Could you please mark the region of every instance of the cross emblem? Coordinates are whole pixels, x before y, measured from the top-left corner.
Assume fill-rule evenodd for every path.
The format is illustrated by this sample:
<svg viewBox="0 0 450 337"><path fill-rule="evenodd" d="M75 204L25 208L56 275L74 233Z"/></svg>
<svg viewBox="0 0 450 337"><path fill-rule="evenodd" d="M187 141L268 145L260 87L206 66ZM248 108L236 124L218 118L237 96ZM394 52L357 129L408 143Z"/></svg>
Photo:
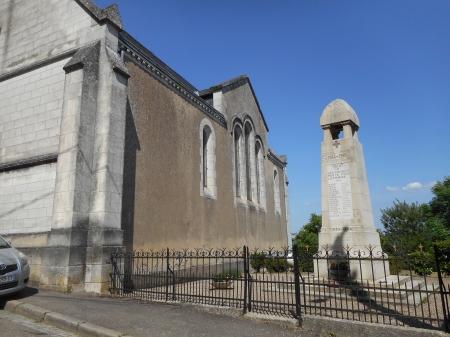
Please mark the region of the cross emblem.
<svg viewBox="0 0 450 337"><path fill-rule="evenodd" d="M339 146L341 144L337 141L335 141L333 145L334 147L335 145L336 150Z"/></svg>

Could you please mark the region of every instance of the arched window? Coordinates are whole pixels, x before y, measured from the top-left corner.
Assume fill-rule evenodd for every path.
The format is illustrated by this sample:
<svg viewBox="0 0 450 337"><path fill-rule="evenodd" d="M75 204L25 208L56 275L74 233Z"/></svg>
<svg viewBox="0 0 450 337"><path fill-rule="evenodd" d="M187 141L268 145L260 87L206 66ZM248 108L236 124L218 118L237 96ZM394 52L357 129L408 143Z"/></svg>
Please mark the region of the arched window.
<svg viewBox="0 0 450 337"><path fill-rule="evenodd" d="M279 179L278 172L276 168L274 168L273 174L274 180L273 184L274 188L274 193L275 213L277 214L281 214L280 197L279 183Z"/></svg>
<svg viewBox="0 0 450 337"><path fill-rule="evenodd" d="M256 169L256 190L257 200L255 200L259 203L261 202L260 193L261 195L260 178L260 174L259 159L259 155L261 147L260 143L258 142L255 143L255 147Z"/></svg>
<svg viewBox="0 0 450 337"><path fill-rule="evenodd" d="M256 166L255 164L256 172L257 197L257 202L259 203L260 207L265 208L266 204L265 191L265 185L264 162L264 152L261 144L259 140L255 144L255 152Z"/></svg>
<svg viewBox="0 0 450 337"><path fill-rule="evenodd" d="M234 160L235 168L234 166L235 176L235 181L236 197L242 197L243 191L244 193L245 184L242 178L245 175L244 158L245 155L243 149L244 145L243 144L242 129L237 125L234 129Z"/></svg>
<svg viewBox="0 0 450 337"><path fill-rule="evenodd" d="M200 147L201 163L200 168L201 174L201 178L200 195L216 199L217 194L216 191L216 172L215 167L216 157L215 152L216 142L214 130L210 121L206 119L203 119L200 126L200 131L201 149Z"/></svg>
<svg viewBox="0 0 450 337"><path fill-rule="evenodd" d="M254 152L254 148L252 144L254 143L254 139L253 130L249 122L245 123L245 159L246 181L246 192L248 200L253 200L253 186L254 176L253 172L255 168Z"/></svg>

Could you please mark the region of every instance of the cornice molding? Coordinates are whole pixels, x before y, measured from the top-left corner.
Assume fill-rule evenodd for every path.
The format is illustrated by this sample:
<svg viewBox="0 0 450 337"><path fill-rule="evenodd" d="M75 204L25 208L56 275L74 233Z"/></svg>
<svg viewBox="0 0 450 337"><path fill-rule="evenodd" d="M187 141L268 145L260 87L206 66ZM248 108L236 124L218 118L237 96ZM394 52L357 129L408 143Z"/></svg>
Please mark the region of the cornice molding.
<svg viewBox="0 0 450 337"><path fill-rule="evenodd" d="M131 45L127 43L127 41L123 39L119 39L119 49L123 51L125 55L138 64L149 73L172 90L183 97L198 108L209 117L227 130L227 122L225 116L211 106L195 93L186 87L165 71L149 58L145 57L145 55Z"/></svg>
<svg viewBox="0 0 450 337"><path fill-rule="evenodd" d="M353 122L354 121L349 120L345 120L345 121L329 124L320 125L323 130L330 129L334 126L337 126L350 125L357 131L359 128L360 127Z"/></svg>
<svg viewBox="0 0 450 337"><path fill-rule="evenodd" d="M58 153L49 154L32 157L15 161L0 164L0 173L3 172L15 170L24 168L29 167L41 165L53 162L56 162L58 157Z"/></svg>
<svg viewBox="0 0 450 337"><path fill-rule="evenodd" d="M281 157L278 155L271 149L269 148L268 150L267 157L270 161L279 167L283 169L286 167L287 162L283 161ZM284 158L286 158L285 155Z"/></svg>
<svg viewBox="0 0 450 337"><path fill-rule="evenodd" d="M71 49L50 57L16 69L12 71L0 75L0 82L13 78L31 71L48 65L69 57L74 55L81 47L77 47L72 49Z"/></svg>

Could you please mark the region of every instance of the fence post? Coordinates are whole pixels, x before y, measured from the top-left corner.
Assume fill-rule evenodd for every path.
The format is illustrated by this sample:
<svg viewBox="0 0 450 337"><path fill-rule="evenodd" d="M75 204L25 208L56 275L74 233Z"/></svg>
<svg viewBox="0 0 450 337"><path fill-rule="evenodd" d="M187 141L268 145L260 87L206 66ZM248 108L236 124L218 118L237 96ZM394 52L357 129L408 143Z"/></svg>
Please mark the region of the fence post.
<svg viewBox="0 0 450 337"><path fill-rule="evenodd" d="M435 243L434 246L435 257L437 269L439 284L439 288L440 292L444 318L445 330L447 333L450 332L448 316L447 308L446 304L447 296L446 298L447 293L445 290L445 286L442 279L442 276L440 268L439 259L440 255L436 245Z"/></svg>
<svg viewBox="0 0 450 337"><path fill-rule="evenodd" d="M246 314L247 310L247 304L248 286L248 274L249 270L248 265L249 261L248 260L248 256L247 251L248 247L244 245L243 249L244 253L244 298L244 303L243 314Z"/></svg>
<svg viewBox="0 0 450 337"><path fill-rule="evenodd" d="M116 294L117 290L116 289L116 285L115 287L116 282L115 277L116 277L115 272L115 263L116 263L113 256L114 254L115 253L111 253L111 264L112 270L110 274L111 281L111 285L110 292L114 294Z"/></svg>
<svg viewBox="0 0 450 337"><path fill-rule="evenodd" d="M294 269L294 276L295 292L295 296L296 314L298 319L299 325L300 327L302 324L302 319L300 303L300 275L298 257L298 246L295 244L293 247Z"/></svg>
<svg viewBox="0 0 450 337"><path fill-rule="evenodd" d="M166 278L165 276L166 282L166 299L164 300L168 301L169 282L169 248L167 247L166 255L167 259L166 264Z"/></svg>

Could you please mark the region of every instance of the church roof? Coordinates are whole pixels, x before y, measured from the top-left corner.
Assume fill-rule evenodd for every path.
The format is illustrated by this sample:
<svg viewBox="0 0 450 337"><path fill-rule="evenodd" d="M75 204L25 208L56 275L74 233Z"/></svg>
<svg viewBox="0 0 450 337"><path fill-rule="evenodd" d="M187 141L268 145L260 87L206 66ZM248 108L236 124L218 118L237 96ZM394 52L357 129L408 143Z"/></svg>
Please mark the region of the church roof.
<svg viewBox="0 0 450 337"><path fill-rule="evenodd" d="M327 106L323 111L322 115L320 119L320 125L322 126L331 124L340 123L346 121L351 121L358 127L360 126L359 119L352 107L345 101L341 99L336 99L327 105Z"/></svg>
<svg viewBox="0 0 450 337"><path fill-rule="evenodd" d="M261 109L256 95L248 75L242 75L237 77L210 87L210 88L199 91L199 95L203 97L204 96L208 95L221 90L225 88L233 85L241 81L244 81L248 83L252 92L254 98L266 129L266 131L269 131L269 129L263 113Z"/></svg>
<svg viewBox="0 0 450 337"><path fill-rule="evenodd" d="M114 4L103 9L101 9L91 0L76 0L77 3L81 5L81 7L85 9L96 21L100 22L104 21L108 21L115 26L120 30L124 29L121 17L118 8L117 4Z"/></svg>

